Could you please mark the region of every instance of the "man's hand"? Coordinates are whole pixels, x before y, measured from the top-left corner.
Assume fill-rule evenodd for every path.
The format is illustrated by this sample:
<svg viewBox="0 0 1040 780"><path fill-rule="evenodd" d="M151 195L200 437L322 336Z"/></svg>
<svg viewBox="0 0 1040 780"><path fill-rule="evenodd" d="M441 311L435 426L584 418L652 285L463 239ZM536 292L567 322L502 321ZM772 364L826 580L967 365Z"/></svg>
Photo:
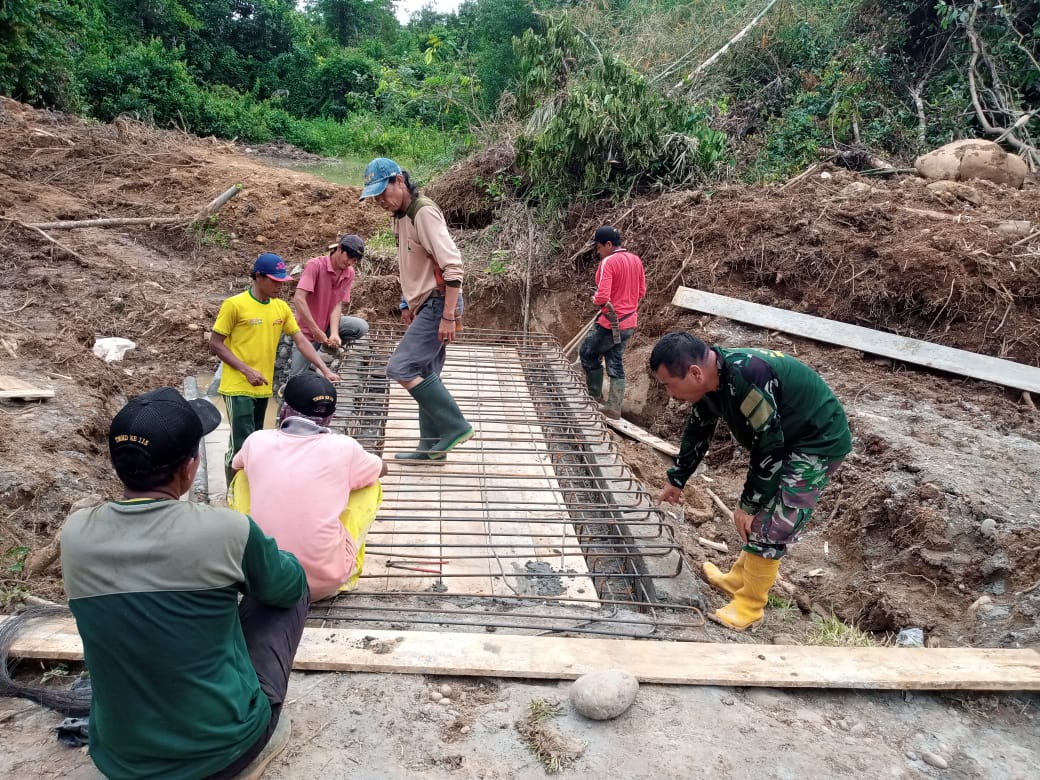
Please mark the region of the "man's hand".
<svg viewBox="0 0 1040 780"><path fill-rule="evenodd" d="M342 346L342 342L338 332L334 332L332 335L326 338L325 345L329 346L333 348L338 348Z"/></svg>
<svg viewBox="0 0 1040 780"><path fill-rule="evenodd" d="M322 372L323 376L330 382L334 383L339 381L339 376L335 373L326 368Z"/></svg>
<svg viewBox="0 0 1040 780"><path fill-rule="evenodd" d="M401 320L403 324L407 326L411 324L414 319L414 314L410 309L406 308L401 310Z"/></svg>
<svg viewBox="0 0 1040 780"><path fill-rule="evenodd" d="M659 502L665 502L675 504L679 503L682 494L682 490L669 483L663 489L659 497Z"/></svg>
<svg viewBox="0 0 1040 780"><path fill-rule="evenodd" d="M442 317L439 324L438 333L440 341L445 343L449 343L455 340L456 330L456 325L454 320L446 320Z"/></svg>
<svg viewBox="0 0 1040 780"><path fill-rule="evenodd" d="M248 366L247 365L242 373L249 383L253 386L259 387L267 384L267 381L262 373Z"/></svg>
<svg viewBox="0 0 1040 780"><path fill-rule="evenodd" d="M753 520L753 516L738 508L733 511L733 520L738 534L745 545L747 543Z"/></svg>

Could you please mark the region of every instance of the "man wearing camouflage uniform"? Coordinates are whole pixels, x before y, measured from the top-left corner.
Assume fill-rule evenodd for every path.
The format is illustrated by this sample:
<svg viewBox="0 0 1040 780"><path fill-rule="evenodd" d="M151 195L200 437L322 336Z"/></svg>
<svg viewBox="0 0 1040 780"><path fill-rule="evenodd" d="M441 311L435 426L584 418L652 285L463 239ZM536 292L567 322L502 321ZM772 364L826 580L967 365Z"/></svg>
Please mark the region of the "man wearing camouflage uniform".
<svg viewBox="0 0 1040 780"><path fill-rule="evenodd" d="M750 465L738 508L733 511L733 520L745 546L729 572L724 573L711 563L704 563L704 575L710 584L730 597L731 602L710 616L716 621L740 632L762 620L769 590L775 582L781 558L809 519L822 491L851 449L851 435L843 407L820 376L795 358L772 350L708 348L705 343L688 333L676 332L661 337L650 355L650 368L671 397L692 403L675 466L667 471L668 483L659 499L676 504L685 485L705 455L719 418L725 420L736 440L750 451Z"/></svg>

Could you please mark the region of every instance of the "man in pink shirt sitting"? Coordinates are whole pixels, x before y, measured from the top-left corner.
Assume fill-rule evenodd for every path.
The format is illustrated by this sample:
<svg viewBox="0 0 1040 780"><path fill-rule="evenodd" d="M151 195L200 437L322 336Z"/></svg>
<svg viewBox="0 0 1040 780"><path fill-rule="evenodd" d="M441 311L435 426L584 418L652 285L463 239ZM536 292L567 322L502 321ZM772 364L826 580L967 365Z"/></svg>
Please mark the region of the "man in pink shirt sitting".
<svg viewBox="0 0 1040 780"><path fill-rule="evenodd" d="M356 264L364 254L364 242L358 235L350 234L341 237L338 242L329 246L329 254L309 259L298 281L293 300L299 325L304 336L316 349L322 346L336 348L365 336L370 328L364 318L342 315L343 304L349 304L353 282L356 276ZM294 345L289 376L294 376L306 370L309 364L298 348Z"/></svg>
<svg viewBox="0 0 1040 780"><path fill-rule="evenodd" d="M387 473L387 466L379 457L364 450L351 436L332 433L327 427L336 409L337 392L333 384L313 371L305 371L287 381L278 428L258 431L249 436L233 459L232 468L243 470L233 480L228 498L229 507L250 515L261 529L276 540L281 549L292 552L304 567L313 601L328 598L356 584L363 562L365 538L382 500L380 477Z"/></svg>
<svg viewBox="0 0 1040 780"><path fill-rule="evenodd" d="M641 257L623 248L620 234L613 226L603 225L596 230L593 238L588 242L601 260L595 274L596 290L592 300L601 310L596 322L582 344L579 353L581 364L585 372L590 395L597 400L602 399L605 360L607 374L610 378L609 396L606 404L600 407L603 413L612 418L619 418L625 387L623 355L626 344L637 326L637 311L639 303L646 293L645 275Z"/></svg>

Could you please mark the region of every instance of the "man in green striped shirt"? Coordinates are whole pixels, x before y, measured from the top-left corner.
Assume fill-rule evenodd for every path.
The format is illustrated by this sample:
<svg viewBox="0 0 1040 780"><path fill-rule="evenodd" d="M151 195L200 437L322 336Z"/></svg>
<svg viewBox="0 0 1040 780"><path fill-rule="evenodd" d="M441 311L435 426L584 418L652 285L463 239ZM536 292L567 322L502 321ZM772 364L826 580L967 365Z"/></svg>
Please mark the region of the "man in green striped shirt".
<svg viewBox="0 0 1040 780"><path fill-rule="evenodd" d="M256 762L268 761L288 740L288 719L280 716L292 663L310 604L304 571L294 556L279 549L246 514L179 500L191 487L199 464L199 441L220 422L216 408L204 400L186 401L174 388L160 388L131 399L112 421L108 438L112 464L124 487L124 499L73 512L63 526L61 552L65 587L82 641L93 692L89 728L89 751L96 766L107 778L229 778Z"/></svg>

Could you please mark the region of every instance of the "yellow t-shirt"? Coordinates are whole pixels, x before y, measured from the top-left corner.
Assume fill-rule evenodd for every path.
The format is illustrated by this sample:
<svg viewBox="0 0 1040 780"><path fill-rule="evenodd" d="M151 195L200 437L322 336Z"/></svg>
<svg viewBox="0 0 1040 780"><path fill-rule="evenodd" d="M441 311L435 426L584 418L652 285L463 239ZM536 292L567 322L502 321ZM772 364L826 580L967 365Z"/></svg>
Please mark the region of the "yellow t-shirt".
<svg viewBox="0 0 1040 780"><path fill-rule="evenodd" d="M250 289L224 300L212 329L217 333L225 336L225 343L240 360L263 374L268 383L259 387L252 386L241 372L225 364L222 373L219 392L225 395L262 398L271 396L275 361L279 339L283 333L291 336L300 330L288 304L279 298L273 298L266 302L259 301L252 294Z"/></svg>

